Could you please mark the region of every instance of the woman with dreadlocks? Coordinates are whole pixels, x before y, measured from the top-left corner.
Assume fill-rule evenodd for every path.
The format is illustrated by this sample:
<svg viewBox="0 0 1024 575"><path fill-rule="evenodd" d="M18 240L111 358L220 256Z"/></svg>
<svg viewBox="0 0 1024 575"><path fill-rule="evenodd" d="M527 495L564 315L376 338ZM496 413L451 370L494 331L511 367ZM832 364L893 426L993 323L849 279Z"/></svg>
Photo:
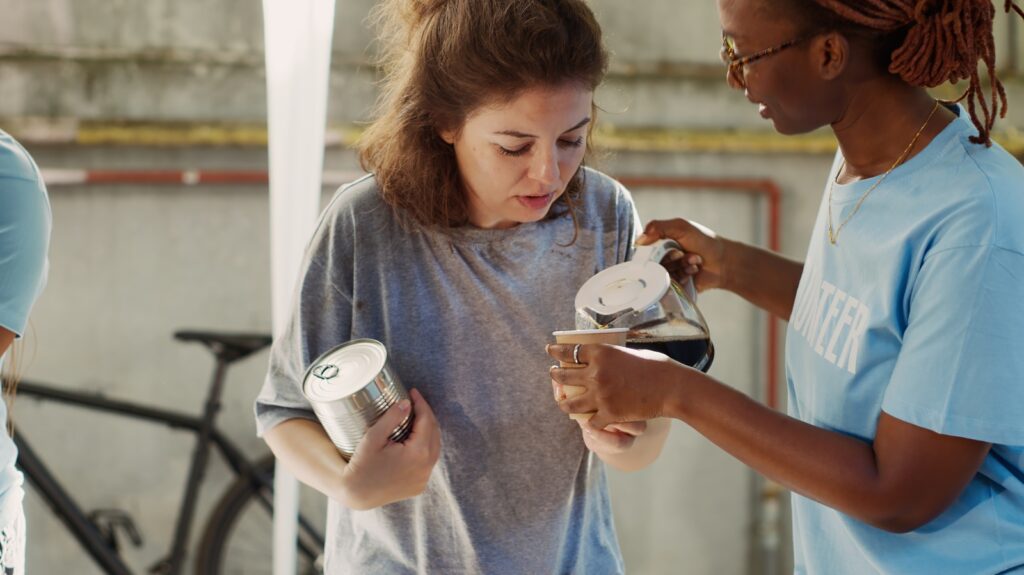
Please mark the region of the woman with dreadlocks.
<svg viewBox="0 0 1024 575"><path fill-rule="evenodd" d="M584 369L551 369L555 383L586 387L586 393L560 403L565 412L595 412L591 426L669 416L682 420L751 467L792 490L796 573L940 573L973 574L1024 573L1024 282L1024 168L990 139L994 120L1006 112L1006 95L996 75L992 28L995 9L989 0L718 0L729 85L742 91L781 134L798 134L830 125L840 146L825 189L804 264L717 236L682 220L651 222L639 243L667 236L680 242L688 254L677 261L677 273L692 275L699 289L724 288L789 321L786 357L790 415L774 412L708 376L654 353L599 345L549 346L551 356L569 362L575 353ZM967 87L960 105L935 101L925 88L964 79ZM1021 9L1006 1L1006 12Z"/></svg>

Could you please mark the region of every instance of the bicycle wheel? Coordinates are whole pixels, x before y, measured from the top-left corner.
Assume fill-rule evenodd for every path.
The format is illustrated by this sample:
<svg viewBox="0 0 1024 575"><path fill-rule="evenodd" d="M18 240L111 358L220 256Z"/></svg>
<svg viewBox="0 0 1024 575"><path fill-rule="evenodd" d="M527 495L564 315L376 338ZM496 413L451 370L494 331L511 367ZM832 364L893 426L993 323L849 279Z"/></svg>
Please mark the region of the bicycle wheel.
<svg viewBox="0 0 1024 575"><path fill-rule="evenodd" d="M269 487L261 487L243 477L238 479L221 499L206 524L195 563L197 575L255 575L272 572L273 523L271 514L273 494ZM327 502L325 497L314 490L303 487L300 491L300 506L297 574L302 575L317 575L323 573L323 537ZM257 473L266 480L265 485L272 486L275 460L271 454L255 464Z"/></svg>

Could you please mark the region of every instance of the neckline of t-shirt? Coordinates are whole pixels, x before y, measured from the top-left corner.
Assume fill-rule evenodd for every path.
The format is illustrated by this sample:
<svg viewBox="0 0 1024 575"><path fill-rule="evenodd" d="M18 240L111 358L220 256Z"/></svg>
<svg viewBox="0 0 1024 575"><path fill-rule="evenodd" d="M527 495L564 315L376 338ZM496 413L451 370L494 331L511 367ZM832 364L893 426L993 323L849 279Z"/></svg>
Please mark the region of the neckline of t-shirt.
<svg viewBox="0 0 1024 575"><path fill-rule="evenodd" d="M890 183L904 179L927 167L943 155L951 145L956 145L962 133L973 128L973 124L965 120L963 108L958 104L954 110L958 115L920 152L893 170L878 187L883 189ZM838 167L842 165L842 158L840 150L836 163L829 175L829 184L832 188L832 205L839 205L859 201L861 197L869 188L877 183L884 176L881 175L845 184L841 184L834 181L837 174ZM877 188L872 193L878 192Z"/></svg>
<svg viewBox="0 0 1024 575"><path fill-rule="evenodd" d="M501 243L515 240L519 238L539 235L541 229L551 225L555 225L564 218L568 219L568 215L562 215L553 218L549 218L535 222L525 222L510 228L480 228L469 224L452 228L442 228L438 226L423 227L430 232L441 235L453 242L464 244L478 244Z"/></svg>

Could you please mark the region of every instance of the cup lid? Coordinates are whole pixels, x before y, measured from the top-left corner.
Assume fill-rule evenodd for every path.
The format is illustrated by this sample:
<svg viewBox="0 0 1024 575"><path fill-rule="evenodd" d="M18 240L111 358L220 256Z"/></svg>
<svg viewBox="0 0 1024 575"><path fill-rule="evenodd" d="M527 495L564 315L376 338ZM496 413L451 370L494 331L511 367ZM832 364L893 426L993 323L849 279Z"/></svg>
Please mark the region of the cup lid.
<svg viewBox="0 0 1024 575"><path fill-rule="evenodd" d="M578 291L575 300L575 307L578 312L590 315L595 312L604 316L610 316L631 310L643 310L661 299L670 287L671 279L667 270L657 262L631 260L608 268L591 277Z"/></svg>
<svg viewBox="0 0 1024 575"><path fill-rule="evenodd" d="M587 329L561 330L552 332L552 335L556 337L567 335L593 335L602 334L600 335L628 332L629 328L600 328L596 329Z"/></svg>
<svg viewBox="0 0 1024 575"><path fill-rule="evenodd" d="M310 401L324 402L337 400L351 395L361 390L383 370L387 359L387 351L383 344L374 340L363 339L345 343L321 355L306 372L303 384L303 392Z"/></svg>

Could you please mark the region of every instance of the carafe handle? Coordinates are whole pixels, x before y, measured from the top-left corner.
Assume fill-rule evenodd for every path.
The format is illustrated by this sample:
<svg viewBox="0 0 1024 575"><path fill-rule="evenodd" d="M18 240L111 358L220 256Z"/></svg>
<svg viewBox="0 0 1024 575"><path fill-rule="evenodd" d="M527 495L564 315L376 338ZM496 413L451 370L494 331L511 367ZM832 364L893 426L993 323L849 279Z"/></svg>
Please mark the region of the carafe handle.
<svg viewBox="0 0 1024 575"><path fill-rule="evenodd" d="M669 251L674 250L682 251L681 245L675 241L670 239L661 239L651 244L643 246L636 246L632 260L637 261L652 261L659 264Z"/></svg>
<svg viewBox="0 0 1024 575"><path fill-rule="evenodd" d="M674 240L670 239L660 239L651 244L643 246L637 246L634 251L633 261L652 261L655 263L660 264L669 251L676 250L683 252L682 246ZM697 296L696 289L691 277L687 276L682 285L692 302L696 302Z"/></svg>

